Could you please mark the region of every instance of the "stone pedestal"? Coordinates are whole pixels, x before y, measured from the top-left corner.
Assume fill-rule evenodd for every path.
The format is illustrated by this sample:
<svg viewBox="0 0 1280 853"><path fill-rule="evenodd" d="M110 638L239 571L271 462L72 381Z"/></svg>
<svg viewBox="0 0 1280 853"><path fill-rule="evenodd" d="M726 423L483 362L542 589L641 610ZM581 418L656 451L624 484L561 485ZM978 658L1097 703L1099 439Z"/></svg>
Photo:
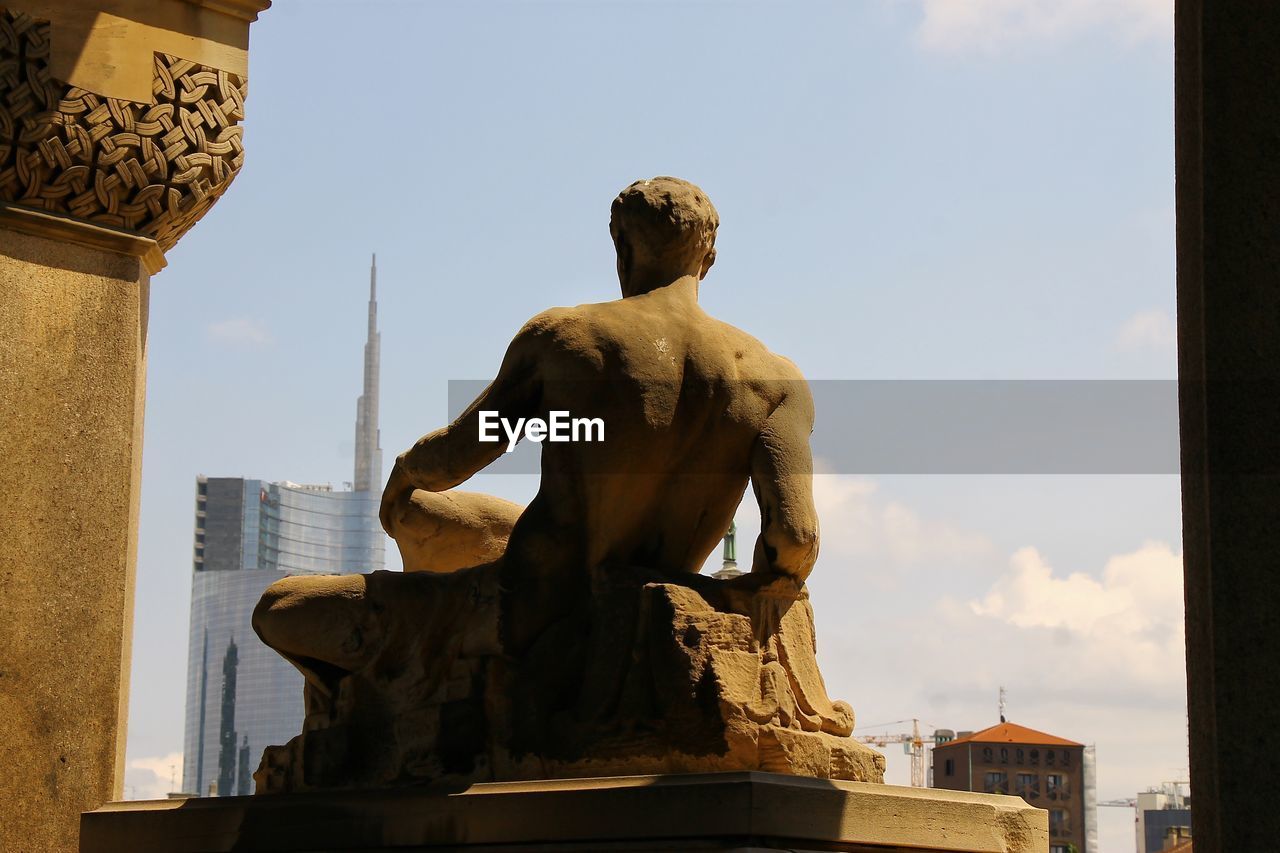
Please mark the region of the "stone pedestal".
<svg viewBox="0 0 1280 853"><path fill-rule="evenodd" d="M244 155L240 143L249 23L266 2L142 2L0 2L0 413L0 768L0 851L74 850L80 813L121 795L137 538L149 278L164 265L164 253L201 217L232 181Z"/></svg>
<svg viewBox="0 0 1280 853"><path fill-rule="evenodd" d="M1015 797L813 779L762 773L619 777L521 783L486 783L453 792L412 789L115 803L83 816L81 853L114 853L126 850L161 850L183 853L226 851L391 851L463 850L473 853L529 851L738 851L808 850L909 853L938 850L959 853L1048 853L1047 813Z"/></svg>
<svg viewBox="0 0 1280 853"><path fill-rule="evenodd" d="M455 574L376 572L366 576L298 579L313 591L320 582L345 591L342 601L366 601L370 618L361 622L358 639L371 653L355 671L323 670L304 658L300 667L309 674L303 732L285 745L267 747L255 777L257 794L436 784L465 784L569 778L755 771L863 782L883 782L884 756L852 738L855 717L848 703L830 698L818 667L813 614L805 587L787 578L740 584L691 575L675 581L646 569L618 567L593 580L588 606L550 626L522 659L501 655L466 639L498 634L499 565L492 564ZM300 606L282 612L303 617L299 635L323 631Z"/></svg>

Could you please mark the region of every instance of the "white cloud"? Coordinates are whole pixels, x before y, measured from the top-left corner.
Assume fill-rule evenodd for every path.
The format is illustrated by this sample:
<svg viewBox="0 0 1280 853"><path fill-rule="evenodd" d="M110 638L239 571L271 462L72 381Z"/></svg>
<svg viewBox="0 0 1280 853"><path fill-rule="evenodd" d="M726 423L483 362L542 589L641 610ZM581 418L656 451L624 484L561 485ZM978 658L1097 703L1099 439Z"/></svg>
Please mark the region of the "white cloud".
<svg viewBox="0 0 1280 853"><path fill-rule="evenodd" d="M1029 680L1047 691L1063 684L1089 685L1089 691L1109 701L1135 698L1135 692L1150 696L1181 697L1185 680L1182 581L1182 559L1167 544L1150 542L1133 552L1109 558L1099 578L1082 572L1058 575L1035 548L1022 548L1010 559L1010 570L996 581L981 599L968 602L968 609L989 625L967 623L965 630L981 635L1002 636L1037 666ZM1009 630L996 632L992 622L1003 623ZM968 622L953 611L952 618L961 623Z"/></svg>
<svg viewBox="0 0 1280 853"><path fill-rule="evenodd" d="M126 769L125 786L125 799L163 799L169 793L180 789L182 783L183 755L180 751L161 756L137 758L130 760Z"/></svg>
<svg viewBox="0 0 1280 853"><path fill-rule="evenodd" d="M814 590L819 651L824 677L833 695L851 702L861 724L919 716L923 728L979 729L997 723L997 689L1008 688L1008 716L1015 722L1098 747L1100 799L1125 796L1185 773L1186 755L1185 675L1180 556L1165 544L1150 542L1083 572L1059 572L1033 547L1015 552L998 578L978 581L985 572L956 565L949 579L975 592L955 597L932 593L931 586L942 578L879 594L861 577L833 601ZM900 752L889 748L890 782L906 785L908 766ZM910 722L886 727L889 732L910 729ZM1111 840L1125 838L1120 824Z"/></svg>
<svg viewBox="0 0 1280 853"><path fill-rule="evenodd" d="M830 695L852 703L861 733L910 731L910 717L919 717L922 728L979 729L997 723L997 691L1008 688L1008 718L1029 727L1097 746L1099 799L1127 796L1168 779L1186 778L1187 733L1181 558L1170 546L1155 541L1064 571L1035 547L1002 554L979 529L1006 536L1026 521L1001 511L1009 499L1031 500L1086 536L1097 515L1126 505L1125 484L1110 481L1088 508L1055 503L1053 487L1036 492L1037 479L992 503L977 486L971 500L988 507L948 517L945 501L917 507L899 497L913 488L844 475L822 474L820 465L813 488L822 524L822 555L808 583L815 611L819 660ZM1102 809L1103 850L1119 850L1132 843L1132 813ZM740 565L748 566L757 523L750 492L738 517ZM910 768L900 749L887 748L889 783L908 785ZM1065 561L1077 552L1057 538ZM991 521L978 529L964 525L984 517ZM1134 517L1135 529L1151 523Z"/></svg>
<svg viewBox="0 0 1280 853"><path fill-rule="evenodd" d="M1092 30L1103 30L1126 42L1134 42L1152 37L1172 39L1173 0L922 0L923 18L917 34L921 45L928 50L949 53L997 53L1007 48L1058 41Z"/></svg>
<svg viewBox="0 0 1280 853"><path fill-rule="evenodd" d="M876 495L878 485L870 480L843 475L819 474L813 479L815 503L822 525L822 553L826 559L876 557L898 565L917 563L943 556L953 558L992 553L993 547L985 537L961 529L945 521L923 518L910 508L896 501L882 501Z"/></svg>
<svg viewBox="0 0 1280 853"><path fill-rule="evenodd" d="M1132 351L1148 349L1166 351L1172 349L1176 342L1176 328L1173 320L1166 311L1158 309L1136 312L1121 328L1116 339L1116 347L1121 350Z"/></svg>
<svg viewBox="0 0 1280 853"><path fill-rule="evenodd" d="M1061 627L1084 634L1113 633L1139 637L1154 629L1182 623L1181 559L1162 543L1147 543L1136 552L1110 558L1100 580L1081 572L1061 577L1055 576L1052 569L1035 548L1022 548L1010 558L1011 571L997 581L982 601L970 602L975 613L1002 619L1020 628Z"/></svg>
<svg viewBox="0 0 1280 853"><path fill-rule="evenodd" d="M249 318L235 318L209 324L206 328L207 337L213 342L236 347L260 347L270 345L274 340L268 331L258 322Z"/></svg>
<svg viewBox="0 0 1280 853"><path fill-rule="evenodd" d="M987 566L999 554L987 537L964 529L944 519L925 517L897 500L882 496L878 482L850 475L826 473L823 460L815 460L816 473L812 480L815 505L820 522L821 544L813 582L824 588L847 573L842 567L856 567L870 586L881 592L896 587L912 572L935 570L941 565L954 566L958 563ZM752 562L754 544L759 531L758 507L749 488L737 513L737 557L740 569L747 570ZM716 548L703 566L706 573L720 569L721 552Z"/></svg>

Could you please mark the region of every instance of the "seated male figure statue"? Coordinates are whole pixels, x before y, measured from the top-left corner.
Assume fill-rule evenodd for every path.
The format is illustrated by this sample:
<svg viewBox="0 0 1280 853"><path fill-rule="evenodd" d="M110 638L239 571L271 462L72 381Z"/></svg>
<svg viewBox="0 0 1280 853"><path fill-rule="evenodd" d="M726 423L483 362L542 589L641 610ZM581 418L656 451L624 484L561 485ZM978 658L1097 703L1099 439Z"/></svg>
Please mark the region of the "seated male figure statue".
<svg viewBox="0 0 1280 853"><path fill-rule="evenodd" d="M715 584L744 597L780 582L798 597L818 554L818 522L813 503L809 439L815 417L810 392L797 368L746 333L711 317L698 304L699 285L716 259L717 212L698 186L661 176L626 187L613 203L610 222L622 299L545 311L526 323L510 344L495 379L453 423L425 436L397 459L383 496L380 521L402 551L406 573L288 578L270 587L254 615L254 626L263 640L294 662L318 692L332 696L348 674L403 673L412 657L418 681L458 683L458 660L501 659L512 684L552 680L560 692L579 690L591 667L610 667L627 657L630 640L598 607L613 578L642 572L643 583L690 585L705 593ZM772 626L738 615L747 633L738 642L762 660L746 716L847 738L853 719L846 705L828 700L811 656L812 635L779 655L765 651ZM543 442L540 490L527 507L456 488L505 453L507 441L480 441L482 412L495 412L510 423L558 411L603 420L603 441ZM694 577L727 530L749 481L762 514L750 575L729 582ZM594 643L622 649L575 654L591 635ZM784 701L756 694L790 690L797 698ZM539 705L538 688L511 701ZM698 598L696 605L718 619L715 609ZM610 702L629 689L613 684Z"/></svg>

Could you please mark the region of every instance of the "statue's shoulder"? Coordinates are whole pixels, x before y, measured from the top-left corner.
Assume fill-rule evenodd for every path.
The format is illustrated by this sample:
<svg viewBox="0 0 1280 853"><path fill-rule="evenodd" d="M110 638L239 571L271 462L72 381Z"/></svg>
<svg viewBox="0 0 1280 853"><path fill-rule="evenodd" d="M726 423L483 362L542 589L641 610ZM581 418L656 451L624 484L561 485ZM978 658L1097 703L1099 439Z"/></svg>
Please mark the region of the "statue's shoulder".
<svg viewBox="0 0 1280 853"><path fill-rule="evenodd" d="M787 357L768 351L769 366L759 378L763 386L770 388L772 394L779 401L788 400L806 410L812 410L812 393L807 380L797 365Z"/></svg>
<svg viewBox="0 0 1280 853"><path fill-rule="evenodd" d="M798 366L790 359L769 349L762 341L744 330L723 321L707 315L715 334L733 348L735 356L743 373L757 379L795 381L805 379Z"/></svg>
<svg viewBox="0 0 1280 853"><path fill-rule="evenodd" d="M537 336L555 333L564 326L573 322L573 315L577 309L565 307L552 307L537 314L528 320L521 329L517 336Z"/></svg>
<svg viewBox="0 0 1280 853"><path fill-rule="evenodd" d="M555 307L544 310L527 321L516 337L527 347L535 348L545 355L552 351L574 352L595 346L599 336L599 323L594 311L596 305L581 305L572 307Z"/></svg>

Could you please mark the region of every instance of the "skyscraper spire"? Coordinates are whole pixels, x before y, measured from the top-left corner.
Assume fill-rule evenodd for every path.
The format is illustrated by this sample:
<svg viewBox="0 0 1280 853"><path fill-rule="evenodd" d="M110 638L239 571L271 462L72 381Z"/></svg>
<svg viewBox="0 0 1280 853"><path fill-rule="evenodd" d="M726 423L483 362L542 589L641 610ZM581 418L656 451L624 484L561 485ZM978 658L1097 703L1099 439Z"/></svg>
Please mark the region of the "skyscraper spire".
<svg viewBox="0 0 1280 853"><path fill-rule="evenodd" d="M382 461L378 423L379 403L380 335L377 329L376 277L376 253L371 261L367 340L364 351L363 394L358 398L356 420L354 486L355 491L374 491L381 489Z"/></svg>

